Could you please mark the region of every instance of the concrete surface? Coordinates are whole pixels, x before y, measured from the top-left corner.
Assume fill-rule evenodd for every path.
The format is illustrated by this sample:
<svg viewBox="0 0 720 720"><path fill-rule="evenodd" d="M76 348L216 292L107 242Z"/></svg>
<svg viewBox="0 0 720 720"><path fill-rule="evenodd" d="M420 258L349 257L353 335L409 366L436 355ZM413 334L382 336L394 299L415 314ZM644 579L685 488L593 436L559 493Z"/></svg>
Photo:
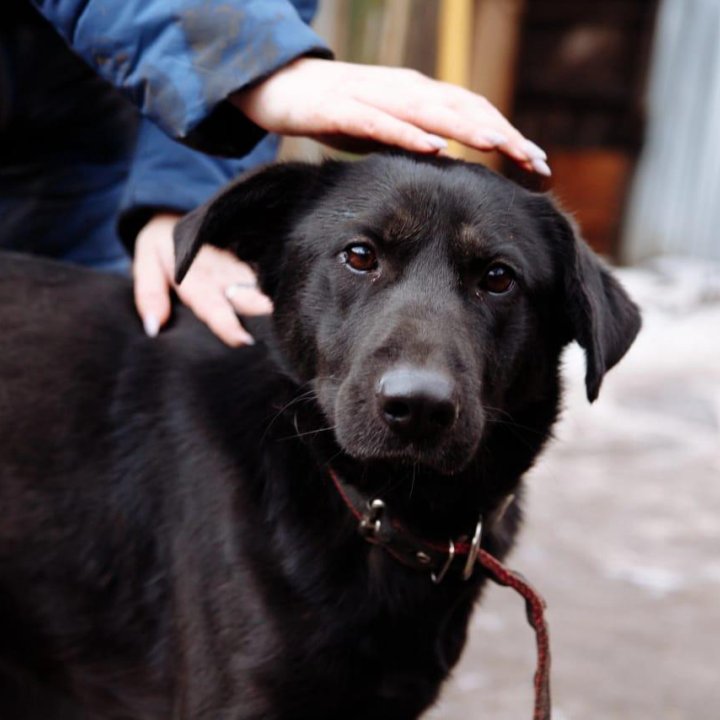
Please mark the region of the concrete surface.
<svg viewBox="0 0 720 720"><path fill-rule="evenodd" d="M620 275L644 311L645 330L625 360L607 376L599 401L590 407L583 397L583 356L576 346L566 356L567 406L554 443L528 477L527 520L509 564L531 580L547 600L553 652L553 694L556 720L718 720L720 716L720 269L668 259L651 271L627 270ZM475 612L469 645L438 706L426 715L427 720L522 720L531 718L531 681L534 670L534 635L525 620L523 602L510 590L493 586Z"/></svg>

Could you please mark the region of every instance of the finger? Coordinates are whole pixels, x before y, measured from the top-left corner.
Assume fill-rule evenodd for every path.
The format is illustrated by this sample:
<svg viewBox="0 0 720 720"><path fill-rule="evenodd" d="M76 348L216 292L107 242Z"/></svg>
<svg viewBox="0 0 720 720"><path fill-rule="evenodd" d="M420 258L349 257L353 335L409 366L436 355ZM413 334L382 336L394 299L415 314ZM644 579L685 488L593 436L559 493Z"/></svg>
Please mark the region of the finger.
<svg viewBox="0 0 720 720"><path fill-rule="evenodd" d="M137 239L133 265L134 287L134 297L136 308L142 320L145 331L148 336L154 337L158 334L159 330L169 319L171 310L170 290L171 282L165 271L162 261L149 237L140 235Z"/></svg>
<svg viewBox="0 0 720 720"><path fill-rule="evenodd" d="M256 288L236 285L230 285L236 291L232 293L226 293L226 298L237 313L241 315L255 316L256 315L266 315L272 313L273 307L271 300Z"/></svg>
<svg viewBox="0 0 720 720"><path fill-rule="evenodd" d="M402 79L404 84L396 86L394 91L378 93L377 86L361 88L359 94L363 101L397 118L410 123L428 132L455 140L469 147L484 151L496 148L509 156L521 165L530 163L531 169L545 175L550 174L546 153L534 143L528 140L485 98L463 88L428 78L418 73L404 74L394 79Z"/></svg>
<svg viewBox="0 0 720 720"><path fill-rule="evenodd" d="M435 153L447 147L447 141L435 134L429 133L413 124L405 121L372 106L355 100L350 100L335 109L328 118L324 134L336 136L347 135L372 141L378 143L420 153Z"/></svg>
<svg viewBox="0 0 720 720"><path fill-rule="evenodd" d="M231 285L238 284L256 287L257 279L252 269L235 255L227 250L205 245L199 251L182 285L201 284L206 290L212 288L221 293Z"/></svg>
<svg viewBox="0 0 720 720"><path fill-rule="evenodd" d="M492 150L511 143L509 134L503 131L504 127L500 125L493 119L489 121L484 121L474 118L468 119L467 114L464 115L451 108L438 105L427 107L408 107L404 119L428 131L457 140L470 147L484 151Z"/></svg>
<svg viewBox="0 0 720 720"><path fill-rule="evenodd" d="M208 326L210 330L226 344L232 347L254 344L254 338L243 328L238 319L233 308L222 295L213 296L204 295L191 298L183 298L184 302L191 307L196 316Z"/></svg>
<svg viewBox="0 0 720 720"><path fill-rule="evenodd" d="M414 108L411 117L405 118L427 131L451 138L468 147L483 151L497 149L506 154L520 164L530 162L534 159L545 161L547 156L539 147L528 141L498 112L491 112L482 104L459 110L439 104Z"/></svg>
<svg viewBox="0 0 720 720"><path fill-rule="evenodd" d="M359 155L363 155L375 152L380 152L391 147L384 143L365 138L352 137L344 134L320 134L313 136L315 140L327 146L343 152ZM423 154L429 154L428 152Z"/></svg>
<svg viewBox="0 0 720 720"><path fill-rule="evenodd" d="M498 143L498 149L513 159L526 169L547 176L551 174L547 161L547 153L535 143L524 137L496 107L485 98L474 93L464 88L443 83L445 92L455 97L453 105L457 112L467 121L473 118L484 117L483 125L506 137L508 142Z"/></svg>
<svg viewBox="0 0 720 720"><path fill-rule="evenodd" d="M264 314L272 311L272 303L256 288L257 279L251 268L228 251L205 245L200 251L184 282L176 288L180 300L190 308L199 319L207 324L211 331L227 344L233 346L252 344L254 339L242 326L236 315L235 304L229 301L237 300L239 312L249 315Z"/></svg>

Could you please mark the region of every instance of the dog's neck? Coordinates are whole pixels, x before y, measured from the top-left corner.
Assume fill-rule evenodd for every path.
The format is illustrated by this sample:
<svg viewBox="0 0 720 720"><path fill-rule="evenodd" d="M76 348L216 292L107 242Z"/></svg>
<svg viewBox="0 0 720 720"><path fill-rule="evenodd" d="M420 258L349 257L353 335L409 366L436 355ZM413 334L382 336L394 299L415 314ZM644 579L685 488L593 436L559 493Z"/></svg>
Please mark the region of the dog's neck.
<svg viewBox="0 0 720 720"><path fill-rule="evenodd" d="M447 543L450 539L472 535L480 518L496 518L499 509L506 505L508 496L518 494L521 477L531 463L532 450L526 459L504 451L504 435L507 431L501 427L494 429L471 462L458 473L447 475L422 465L390 461L362 462L349 456L339 448L331 433L314 432L313 428L323 427L324 422L317 409L309 402L301 408L293 409L290 421L299 439L311 453L325 492L335 497L348 520L352 513L331 479L334 474L344 486L352 487L358 497L369 501L380 500L394 519L414 534L433 542ZM501 552L491 533L487 533L488 542Z"/></svg>

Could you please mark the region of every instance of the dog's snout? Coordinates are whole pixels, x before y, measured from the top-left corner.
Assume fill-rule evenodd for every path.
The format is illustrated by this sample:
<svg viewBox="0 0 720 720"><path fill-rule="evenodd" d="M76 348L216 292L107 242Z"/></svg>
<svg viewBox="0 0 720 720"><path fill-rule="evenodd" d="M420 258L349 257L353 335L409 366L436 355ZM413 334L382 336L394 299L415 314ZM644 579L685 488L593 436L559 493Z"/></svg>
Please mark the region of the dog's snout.
<svg viewBox="0 0 720 720"><path fill-rule="evenodd" d="M458 412L458 407L455 398L455 388L452 379L440 371L409 367L402 367L389 370L382 375L377 386L376 396L378 412L382 419L392 431L409 439L429 437L446 432L454 425Z"/></svg>

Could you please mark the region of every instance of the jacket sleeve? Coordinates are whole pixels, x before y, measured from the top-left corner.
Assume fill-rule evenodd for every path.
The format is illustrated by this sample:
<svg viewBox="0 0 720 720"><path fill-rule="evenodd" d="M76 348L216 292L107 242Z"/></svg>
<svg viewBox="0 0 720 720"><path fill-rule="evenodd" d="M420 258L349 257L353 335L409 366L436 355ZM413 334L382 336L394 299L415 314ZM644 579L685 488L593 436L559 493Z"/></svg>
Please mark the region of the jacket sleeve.
<svg viewBox="0 0 720 720"><path fill-rule="evenodd" d="M125 185L118 218L118 232L127 250L132 253L136 236L153 215L159 212L177 212L183 214L203 203L229 181L248 169L274 160L280 140L276 135L268 135L260 141L250 153L241 159L222 158L209 156L173 141L148 119L143 119L140 124L135 152Z"/></svg>
<svg viewBox="0 0 720 720"><path fill-rule="evenodd" d="M332 57L328 47L302 20L293 4L285 0L33 0L40 11L56 28L72 48L102 76L124 92L140 110L170 136L205 152L235 156L245 155L264 135L264 131L246 118L226 100L229 95L266 77L300 56Z"/></svg>

